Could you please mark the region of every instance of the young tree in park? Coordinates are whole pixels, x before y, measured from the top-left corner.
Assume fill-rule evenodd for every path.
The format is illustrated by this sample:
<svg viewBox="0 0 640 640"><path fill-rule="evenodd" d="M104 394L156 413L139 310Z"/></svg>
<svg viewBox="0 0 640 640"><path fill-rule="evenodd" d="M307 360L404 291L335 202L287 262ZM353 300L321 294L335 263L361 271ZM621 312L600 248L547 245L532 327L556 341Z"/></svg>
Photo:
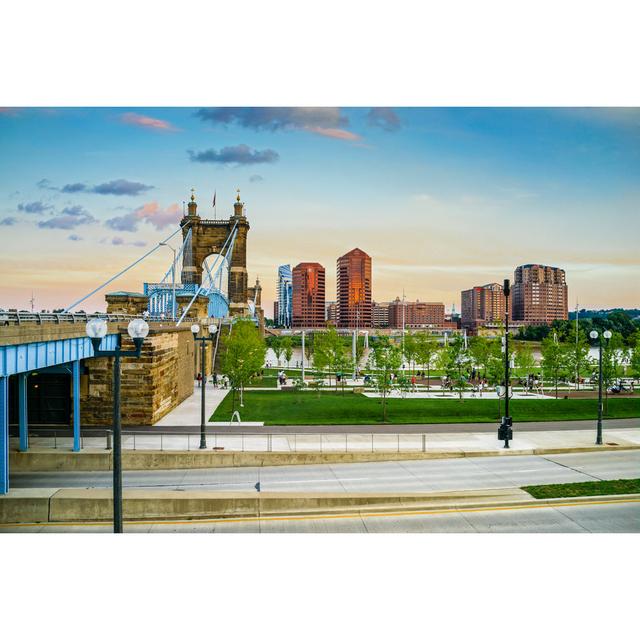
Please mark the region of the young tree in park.
<svg viewBox="0 0 640 640"><path fill-rule="evenodd" d="M427 389L430 385L430 370L433 359L439 347L437 339L432 335L428 333L419 333L415 335L416 349L416 353L415 357L417 361L427 372Z"/></svg>
<svg viewBox="0 0 640 640"><path fill-rule="evenodd" d="M530 343L519 341L514 341L509 344L514 344L515 354L514 359L515 365L518 369L521 375L525 377L532 373L536 364L531 345Z"/></svg>
<svg viewBox="0 0 640 640"><path fill-rule="evenodd" d="M290 361L292 357L293 353L293 342L291 336L286 336L281 338L280 344L284 358L287 363L287 367L290 368Z"/></svg>
<svg viewBox="0 0 640 640"><path fill-rule="evenodd" d="M258 330L252 322L247 320L239 320L233 324L231 332L221 338L223 353L221 360L221 372L228 377L232 392L232 413L235 409L236 393L240 391L240 406L243 407L243 390L246 383L263 368L266 352L266 345Z"/></svg>
<svg viewBox="0 0 640 640"><path fill-rule="evenodd" d="M551 335L544 339L541 344L542 364L542 368L545 378L550 380L555 388L555 397L558 398L558 385L560 378L566 374L568 361L566 345L558 341Z"/></svg>
<svg viewBox="0 0 640 640"><path fill-rule="evenodd" d="M315 334L311 333L305 335L305 341L304 356L309 364L311 364L314 352L314 346Z"/></svg>
<svg viewBox="0 0 640 640"><path fill-rule="evenodd" d="M449 344L445 344L436 352L435 359L435 365L437 369L441 371L441 383L442 395L444 395L444 379L450 367L451 357L451 350Z"/></svg>
<svg viewBox="0 0 640 640"><path fill-rule="evenodd" d="M282 342L283 338L278 336L273 336L271 339L271 348L276 356L277 362L277 366L280 367L280 359L284 351L284 346L283 348Z"/></svg>
<svg viewBox="0 0 640 640"><path fill-rule="evenodd" d="M314 365L317 371L326 371L331 384L331 375L340 372L345 366L347 362L347 348L334 326L329 328L327 331L316 335L314 347ZM336 377L336 385L335 390L338 391L338 382Z"/></svg>
<svg viewBox="0 0 640 640"><path fill-rule="evenodd" d="M589 342L585 333L579 330L577 339L574 325L569 332L566 340L567 350L567 368L571 375L575 378L576 384L576 388L579 389L581 376L591 370L592 363L589 354Z"/></svg>
<svg viewBox="0 0 640 640"><path fill-rule="evenodd" d="M462 393L466 388L469 380L471 357L465 348L463 338L458 335L450 342L448 365L446 369L448 378L452 381L453 388L458 391L460 401L462 401Z"/></svg>
<svg viewBox="0 0 640 640"><path fill-rule="evenodd" d="M387 396L392 387L392 376L396 375L401 366L402 360L401 348L390 341L388 337L379 337L372 346L372 350L370 358L370 366L375 369L375 374L376 387L381 395L382 407L382 420L386 423L387 417Z"/></svg>
<svg viewBox="0 0 640 640"><path fill-rule="evenodd" d="M621 359L621 352L623 345L623 339L620 333L613 331L610 340L603 339L602 370L603 380L603 384L605 391L605 399L604 408L606 414L608 411L608 389L616 380L618 376Z"/></svg>
<svg viewBox="0 0 640 640"><path fill-rule="evenodd" d="M477 370L481 373L481 377L484 378L489 379L488 372L488 368L491 357L491 349L490 344L487 338L480 336L476 336L471 338L469 345L469 353ZM480 395L482 395L482 385L480 385Z"/></svg>
<svg viewBox="0 0 640 640"><path fill-rule="evenodd" d="M404 357L407 363L411 364L411 370L413 374L415 370L415 361L417 358L417 340L415 334L407 334L404 339Z"/></svg>

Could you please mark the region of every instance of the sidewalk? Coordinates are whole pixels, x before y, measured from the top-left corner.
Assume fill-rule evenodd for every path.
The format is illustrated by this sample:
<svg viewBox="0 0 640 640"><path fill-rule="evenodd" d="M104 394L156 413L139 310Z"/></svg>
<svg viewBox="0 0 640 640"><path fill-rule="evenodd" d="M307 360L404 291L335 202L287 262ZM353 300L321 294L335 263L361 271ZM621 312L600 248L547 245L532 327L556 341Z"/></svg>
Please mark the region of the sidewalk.
<svg viewBox="0 0 640 640"><path fill-rule="evenodd" d="M194 382L194 393L153 425L158 427L169 426L190 426L194 427L200 424L201 416L201 388ZM213 383L207 383L205 391L205 421L209 418L217 408L229 391L229 389L224 389L214 388Z"/></svg>
<svg viewBox="0 0 640 640"><path fill-rule="evenodd" d="M236 432L208 434L208 447L231 452L263 452L298 453L305 452L336 453L419 453L459 455L473 454L484 455L501 455L509 452L530 454L545 451L567 452L588 450L609 451L617 449L640 448L640 428L607 429L604 435L604 445L595 447L595 430L547 431L518 431L508 450L503 448L503 443L497 440L495 433L484 432L454 433L316 433L307 430L303 433L277 434L243 433L240 425ZM127 450L168 451L193 451L198 449L200 435L195 430L190 434L156 434L146 431L133 434L125 432L122 438L122 447ZM72 438L56 438L40 437L32 441L32 450L52 449L56 447L61 452L72 448ZM105 450L105 437L89 437L82 438L85 450ZM17 449L18 438L11 438L11 449Z"/></svg>

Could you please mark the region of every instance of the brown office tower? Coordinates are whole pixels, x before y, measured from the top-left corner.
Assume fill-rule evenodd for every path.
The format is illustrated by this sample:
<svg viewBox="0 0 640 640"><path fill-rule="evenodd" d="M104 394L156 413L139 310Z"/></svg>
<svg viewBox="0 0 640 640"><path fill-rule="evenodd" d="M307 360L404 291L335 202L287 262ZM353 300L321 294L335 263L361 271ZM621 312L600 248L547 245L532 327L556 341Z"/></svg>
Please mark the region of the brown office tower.
<svg viewBox="0 0 640 640"><path fill-rule="evenodd" d="M477 286L468 290L462 291L461 296L462 307L461 316L461 323L463 327L474 330L483 325L495 323L499 321L504 322L505 316L505 299L502 285L495 283L492 283L481 286Z"/></svg>
<svg viewBox="0 0 640 640"><path fill-rule="evenodd" d="M402 301L398 296L394 301L389 304L389 327L394 328L403 328L403 315L405 329L412 328L445 328L445 304L440 302Z"/></svg>
<svg viewBox="0 0 640 640"><path fill-rule="evenodd" d="M326 326L325 315L325 268L317 262L304 262L297 265L292 271L292 327L302 328L321 327Z"/></svg>
<svg viewBox="0 0 640 640"><path fill-rule="evenodd" d="M356 248L337 259L337 268L338 326L342 328L362 328L371 327L372 319L372 262L370 256L360 249Z"/></svg>
<svg viewBox="0 0 640 640"><path fill-rule="evenodd" d="M512 299L512 317L514 321L521 321L527 324L549 324L555 320L568 320L568 293L564 270L556 267L533 264L521 265L515 269L511 295Z"/></svg>

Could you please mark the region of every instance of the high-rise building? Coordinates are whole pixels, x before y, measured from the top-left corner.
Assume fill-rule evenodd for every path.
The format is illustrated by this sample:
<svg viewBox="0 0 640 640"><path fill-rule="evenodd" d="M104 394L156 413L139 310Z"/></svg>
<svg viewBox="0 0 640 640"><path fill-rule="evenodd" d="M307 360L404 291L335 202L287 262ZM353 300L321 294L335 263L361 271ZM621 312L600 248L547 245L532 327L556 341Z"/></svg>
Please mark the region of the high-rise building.
<svg viewBox="0 0 640 640"><path fill-rule="evenodd" d="M375 328L387 328L389 325L389 309L390 303L378 303L374 301L372 304L372 326Z"/></svg>
<svg viewBox="0 0 640 640"><path fill-rule="evenodd" d="M337 303L334 301L329 301L325 303L325 308L326 312L325 316L328 323L330 323L335 326L337 322Z"/></svg>
<svg viewBox="0 0 640 640"><path fill-rule="evenodd" d="M279 309L279 305L277 299L273 304L273 315L274 325L278 326Z"/></svg>
<svg viewBox="0 0 640 640"><path fill-rule="evenodd" d="M326 326L325 315L325 268L317 262L303 262L294 267L292 274L292 326L301 328L322 327Z"/></svg>
<svg viewBox="0 0 640 640"><path fill-rule="evenodd" d="M568 292L564 270L556 267L536 264L525 264L515 269L511 295L512 317L514 321L520 321L526 324L549 324L555 320L568 320Z"/></svg>
<svg viewBox="0 0 640 640"><path fill-rule="evenodd" d="M339 327L346 328L362 328L371 327L372 317L372 264L370 256L360 249L356 248L337 259L337 281L338 313L337 322Z"/></svg>
<svg viewBox="0 0 640 640"><path fill-rule="evenodd" d="M292 327L292 273L290 265L279 265L278 272L277 292L278 302L278 316L274 318L276 325L281 327L288 328Z"/></svg>
<svg viewBox="0 0 640 640"><path fill-rule="evenodd" d="M397 297L393 302L389 303L389 327L394 328L403 328L403 314L404 316L404 328L425 328L429 327L438 328L443 328L445 325L445 307L444 303L438 302L404 301Z"/></svg>
<svg viewBox="0 0 640 640"><path fill-rule="evenodd" d="M495 283L491 283L480 286L476 286L470 289L462 291L461 296L461 322L462 326L468 329L474 330L481 326L495 323L499 321L504 321L505 315L505 299L502 285Z"/></svg>

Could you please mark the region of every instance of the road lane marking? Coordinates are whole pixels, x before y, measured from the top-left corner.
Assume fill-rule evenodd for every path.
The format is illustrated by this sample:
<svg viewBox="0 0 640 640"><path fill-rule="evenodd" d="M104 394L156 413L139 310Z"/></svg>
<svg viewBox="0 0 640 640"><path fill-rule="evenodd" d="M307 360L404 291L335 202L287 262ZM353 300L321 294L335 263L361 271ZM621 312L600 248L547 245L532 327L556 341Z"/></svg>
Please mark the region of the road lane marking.
<svg viewBox="0 0 640 640"><path fill-rule="evenodd" d="M265 521L327 520L332 519L415 516L420 515L437 515L455 513L472 513L479 512L550 508L640 503L640 498L635 499L588 502L533 504L470 508L460 507L456 508L410 511L388 512L364 512L341 514L317 514L282 516L249 516L233 518L218 518L204 519L196 518L189 520L153 520L125 521L125 526L180 525L238 523ZM53 522L31 523L14 523L0 524L0 529L26 527L45 526L70 527L107 526L111 525L111 520L96 522Z"/></svg>

